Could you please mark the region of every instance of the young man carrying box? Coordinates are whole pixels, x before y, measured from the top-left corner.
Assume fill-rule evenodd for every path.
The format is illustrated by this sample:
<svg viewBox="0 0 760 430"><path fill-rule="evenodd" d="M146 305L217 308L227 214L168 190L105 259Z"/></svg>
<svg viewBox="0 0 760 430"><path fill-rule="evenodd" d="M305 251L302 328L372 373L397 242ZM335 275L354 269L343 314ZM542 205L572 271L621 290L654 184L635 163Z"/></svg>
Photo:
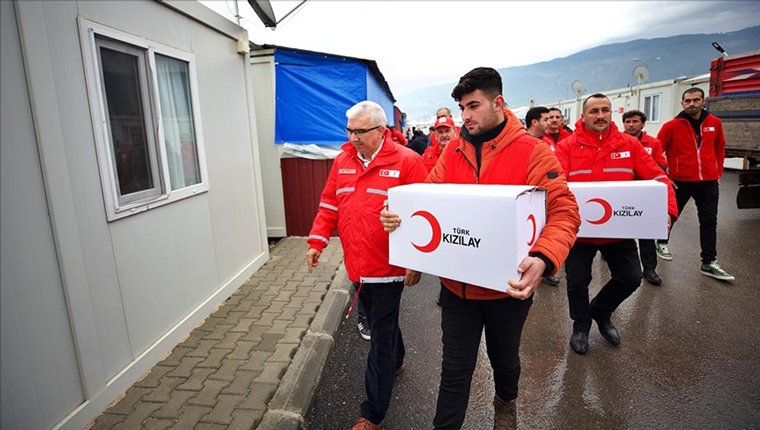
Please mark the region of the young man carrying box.
<svg viewBox="0 0 760 430"><path fill-rule="evenodd" d="M641 282L642 274L635 239L613 239L579 238L571 249L565 264L570 315L574 322L570 345L577 354L585 354L588 350L588 336L592 323L592 319L596 321L600 332L607 341L616 346L620 344L620 335L610 319L617 307L637 289ZM668 226L677 218L678 212L674 193L666 174L647 153L641 143L634 137L619 131L611 119L611 103L604 94L593 94L583 102L583 117L577 122L575 132L557 145L555 153L568 177L568 181L588 182L593 181L629 181L637 179L653 179L668 185ZM589 304L588 288L592 278L592 262L598 250L602 254L611 272L611 278Z"/></svg>
<svg viewBox="0 0 760 430"><path fill-rule="evenodd" d="M463 75L451 95L459 103L464 123L458 144L448 144L425 181L432 183L534 185L547 189L546 224L527 257L519 265L518 270L522 275L521 279L510 281L505 293L443 278L441 293L443 344L442 370L434 428L461 428L465 417L473 371L476 364L480 340L485 329L488 352L493 370L496 395L494 399L496 429L516 429L516 400L520 373L519 348L522 329L532 302L532 294L541 282L542 276L553 275L561 265L575 239L580 223L577 203L568 188L562 168L546 143L527 134L519 120L505 105L500 74L492 68L477 68ZM384 210L380 216L386 231L392 232L401 222L397 214ZM499 223L499 219L489 219L485 222Z"/></svg>

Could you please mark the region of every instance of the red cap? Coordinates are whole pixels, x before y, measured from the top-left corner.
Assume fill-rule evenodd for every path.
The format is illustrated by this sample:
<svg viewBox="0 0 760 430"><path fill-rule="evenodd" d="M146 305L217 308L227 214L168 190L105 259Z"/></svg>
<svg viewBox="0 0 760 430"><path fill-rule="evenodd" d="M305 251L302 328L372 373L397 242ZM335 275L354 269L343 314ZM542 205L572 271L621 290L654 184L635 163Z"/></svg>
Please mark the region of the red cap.
<svg viewBox="0 0 760 430"><path fill-rule="evenodd" d="M453 120L449 117L442 116L437 119L435 124L434 126L436 129L440 127L447 127L454 128L455 126Z"/></svg>

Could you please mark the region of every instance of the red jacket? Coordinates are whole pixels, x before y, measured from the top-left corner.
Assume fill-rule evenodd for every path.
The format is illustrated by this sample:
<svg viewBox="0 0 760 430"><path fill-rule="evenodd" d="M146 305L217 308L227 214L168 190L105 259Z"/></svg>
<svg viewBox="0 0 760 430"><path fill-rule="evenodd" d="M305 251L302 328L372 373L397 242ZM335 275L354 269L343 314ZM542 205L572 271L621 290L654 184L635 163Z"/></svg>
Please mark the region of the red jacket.
<svg viewBox="0 0 760 430"><path fill-rule="evenodd" d="M645 150L654 160L661 168L663 171L667 171L667 161L663 153L662 145L660 141L653 137L642 131L638 138L639 142L643 145Z"/></svg>
<svg viewBox="0 0 760 430"><path fill-rule="evenodd" d="M627 181L641 179L653 179L668 185L668 212L674 221L678 217L678 212L674 191L667 176L647 153L635 137L618 131L614 121L604 133L599 133L587 129L581 118L576 124L575 132L568 138L563 140L557 145L555 153L568 177L568 182L615 181ZM619 239L579 239L577 241L597 243L609 243L619 241Z"/></svg>
<svg viewBox="0 0 760 430"><path fill-rule="evenodd" d="M381 149L365 170L364 166L352 144L348 142L341 147L343 151L334 161L321 197L317 214L307 241L310 247L321 251L328 245L331 232L337 227L344 253L344 261L349 279L354 282L387 282L403 280L406 269L389 265L388 234L384 230L379 218L389 188L399 185L422 182L427 174L421 158L417 153L392 141L390 133L386 132Z"/></svg>
<svg viewBox="0 0 760 430"><path fill-rule="evenodd" d="M663 125L657 137L661 142L668 159L669 177L674 180L689 181L719 180L722 175L725 156L725 139L720 119L713 115L703 111L703 119L700 126L700 134L697 135L688 120L684 111Z"/></svg>
<svg viewBox="0 0 760 430"><path fill-rule="evenodd" d="M531 250L531 254L539 253L552 262L555 272L560 268L575 240L580 223L577 203L568 188L564 174L556 158L545 143L528 135L516 116L509 109L504 109L507 122L503 131L493 140L483 143L482 148L480 172L476 171L475 148L461 134L458 141L447 144L426 181L432 183L493 184L516 185L535 185L547 189L547 220L540 236ZM442 284L456 295L472 299L501 299L509 296L500 292L441 277Z"/></svg>
<svg viewBox="0 0 760 430"><path fill-rule="evenodd" d="M432 142L431 138L431 143L425 150L422 156L425 166L430 172L437 162L442 152L442 149L438 141ZM458 146L459 142L456 138L448 143L449 145L454 144Z"/></svg>
<svg viewBox="0 0 760 430"><path fill-rule="evenodd" d="M556 144L560 141L572 135L560 125L558 137L556 141L554 139L549 133L544 134L542 140L549 144L552 151L555 151Z"/></svg>
<svg viewBox="0 0 760 430"><path fill-rule="evenodd" d="M404 146L408 145L407 144L407 140L403 134L399 131L394 128L390 128L391 136L392 140Z"/></svg>

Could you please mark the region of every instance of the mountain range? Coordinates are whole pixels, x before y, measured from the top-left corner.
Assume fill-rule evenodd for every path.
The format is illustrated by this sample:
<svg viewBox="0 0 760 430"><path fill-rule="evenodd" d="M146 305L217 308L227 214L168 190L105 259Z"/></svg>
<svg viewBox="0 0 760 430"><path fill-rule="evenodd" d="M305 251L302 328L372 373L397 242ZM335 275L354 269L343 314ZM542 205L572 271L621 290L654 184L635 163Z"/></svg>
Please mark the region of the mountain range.
<svg viewBox="0 0 760 430"><path fill-rule="evenodd" d="M498 69L503 79L504 94L509 106L527 106L533 99L538 105L575 97L571 87L573 80L583 81L587 94L636 85L633 69L638 65L646 65L650 75L647 82L654 82L684 76L694 76L709 73L710 61L721 54L710 45L717 41L730 55L760 49L760 25L737 31L722 33L680 35L662 38L642 39L603 45L578 52L565 57L528 65ZM396 104L407 113L407 119L410 123L432 121L435 110L441 106L457 107L449 96L456 82L422 88L400 97Z"/></svg>

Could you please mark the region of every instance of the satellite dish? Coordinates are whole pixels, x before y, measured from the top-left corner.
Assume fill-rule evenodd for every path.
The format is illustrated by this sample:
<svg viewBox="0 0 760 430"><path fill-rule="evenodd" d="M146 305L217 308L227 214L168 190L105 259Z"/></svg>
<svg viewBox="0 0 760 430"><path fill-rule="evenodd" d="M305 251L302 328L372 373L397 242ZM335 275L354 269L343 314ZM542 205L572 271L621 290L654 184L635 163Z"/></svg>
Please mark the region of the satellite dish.
<svg viewBox="0 0 760 430"><path fill-rule="evenodd" d="M638 85L645 83L649 78L649 72L648 68L644 65L637 65L633 70L633 76L636 80Z"/></svg>
<svg viewBox="0 0 760 430"><path fill-rule="evenodd" d="M580 97L586 92L585 85L582 81L578 80L576 80L572 82L571 87L572 91L576 94L576 96Z"/></svg>
<svg viewBox="0 0 760 430"><path fill-rule="evenodd" d="M274 13L273 9L269 0L248 0L249 4L259 18L264 24L268 28L275 28L277 25L277 20Z"/></svg>

